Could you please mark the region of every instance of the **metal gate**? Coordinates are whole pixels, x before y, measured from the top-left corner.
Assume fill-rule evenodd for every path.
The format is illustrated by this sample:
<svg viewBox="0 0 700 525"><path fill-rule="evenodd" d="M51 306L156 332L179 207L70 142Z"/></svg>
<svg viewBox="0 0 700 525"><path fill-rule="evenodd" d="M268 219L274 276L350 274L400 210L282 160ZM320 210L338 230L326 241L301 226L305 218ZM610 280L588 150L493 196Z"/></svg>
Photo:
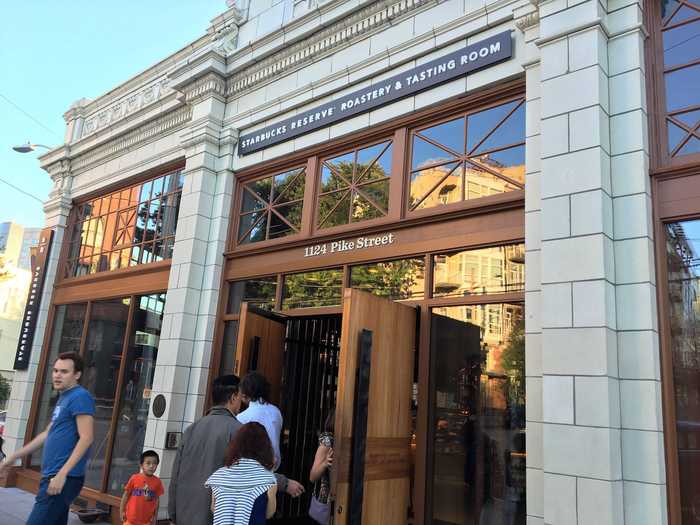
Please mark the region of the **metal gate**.
<svg viewBox="0 0 700 525"><path fill-rule="evenodd" d="M286 521L307 516L313 488L310 484L309 477L318 443L318 436L330 411L335 407L337 385L340 343L341 315L329 315L313 317L291 318L287 321L285 341L284 368L281 392L281 409L284 420L281 441L282 462L279 471L288 477L300 481L307 489L302 497L294 499L283 497L278 515Z"/></svg>

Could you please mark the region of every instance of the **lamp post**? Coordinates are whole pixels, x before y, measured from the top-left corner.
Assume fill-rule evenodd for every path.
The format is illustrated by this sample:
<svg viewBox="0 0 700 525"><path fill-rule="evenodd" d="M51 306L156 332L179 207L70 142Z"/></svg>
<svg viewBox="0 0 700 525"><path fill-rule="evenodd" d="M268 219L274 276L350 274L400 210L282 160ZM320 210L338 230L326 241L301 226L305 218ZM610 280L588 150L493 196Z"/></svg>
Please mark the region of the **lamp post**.
<svg viewBox="0 0 700 525"><path fill-rule="evenodd" d="M13 150L20 153L26 153L34 151L38 147L44 148L50 151L52 148L48 146L40 144L31 144L29 141L25 144L19 145L17 146L13 146Z"/></svg>

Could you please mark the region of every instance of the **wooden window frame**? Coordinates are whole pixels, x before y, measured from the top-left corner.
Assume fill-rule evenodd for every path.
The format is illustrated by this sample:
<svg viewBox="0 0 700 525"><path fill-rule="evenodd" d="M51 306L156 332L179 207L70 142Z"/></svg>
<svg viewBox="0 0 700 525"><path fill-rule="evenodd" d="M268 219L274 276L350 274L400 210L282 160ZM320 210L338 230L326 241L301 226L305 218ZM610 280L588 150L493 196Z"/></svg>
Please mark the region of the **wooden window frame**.
<svg viewBox="0 0 700 525"><path fill-rule="evenodd" d="M60 250L58 270L56 278L56 286L87 282L87 281L103 279L107 276L120 276L125 273L144 271L149 271L151 266L158 265L170 265L170 258L147 263L141 263L131 266L114 270L105 270L78 276L67 274L71 241L74 231L78 224L77 216L79 208L88 202L105 197L128 189L132 189L165 175L181 172L186 167L182 158L158 167L124 181L109 185L96 191L87 194L73 200ZM171 235L159 238L161 241L172 240L174 246L175 232ZM108 255L127 248L121 247L118 249L99 252ZM132 207L127 207L112 211L116 215ZM169 192L168 195L182 195L182 187L179 191ZM141 201L134 208L137 212ZM149 243L141 242L141 246ZM151 242L156 242L155 237ZM150 197L146 202L150 203ZM100 218L104 216L100 213Z"/></svg>
<svg viewBox="0 0 700 525"><path fill-rule="evenodd" d="M282 158L261 163L236 173L236 187L231 210L231 222L225 255L253 253L311 240L321 241L326 238L388 225L464 212L477 213L487 213L490 208L522 201L524 197L524 190L518 190L407 213L407 203L410 172L408 168L410 149L409 133L412 129L429 126L452 119L461 114L474 113L516 100L524 100L524 78L519 78L494 88L463 96L435 107L428 108L352 134L333 142L310 147ZM393 139L392 172L390 182L388 211L384 217L326 228L319 228L316 223L316 211L318 204L322 160L357 149L360 149L389 139ZM306 181L300 234L239 245L237 240L243 183L281 173L303 163L307 164Z"/></svg>
<svg viewBox="0 0 700 525"><path fill-rule="evenodd" d="M112 299L122 298L130 300L128 315L122 347L120 364L117 377L113 411L111 416L104 464L102 468L102 476L99 489L85 487L84 491L92 497L101 493L111 505L111 498L119 498L108 494L108 486L118 415L121 406L123 385L127 358L133 327L137 299L145 295L167 294L167 286L159 290L143 293L101 298L97 300L85 300L63 303L54 303L51 308L42 346L43 350L37 370L37 374L32 395L32 402L24 440L25 445L32 440L37 430L37 421L44 383L43 379L48 371L51 340L53 334L56 309L61 306L72 304L86 304L85 320L83 325L79 350L79 356L84 357L86 350L87 339L92 313L92 305L97 302ZM23 468L33 471L31 464L32 455L28 455L22 461Z"/></svg>

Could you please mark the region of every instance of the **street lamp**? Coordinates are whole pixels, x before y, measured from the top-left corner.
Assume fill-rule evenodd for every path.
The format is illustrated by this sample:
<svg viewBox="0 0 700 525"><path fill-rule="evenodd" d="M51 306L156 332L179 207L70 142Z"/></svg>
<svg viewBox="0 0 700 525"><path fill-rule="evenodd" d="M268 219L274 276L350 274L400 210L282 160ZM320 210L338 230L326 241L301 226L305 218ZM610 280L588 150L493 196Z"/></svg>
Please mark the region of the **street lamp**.
<svg viewBox="0 0 700 525"><path fill-rule="evenodd" d="M17 152L22 153L26 153L34 151L37 147L41 147L51 151L52 148L48 146L40 144L32 144L28 142L25 144L14 146L12 149Z"/></svg>

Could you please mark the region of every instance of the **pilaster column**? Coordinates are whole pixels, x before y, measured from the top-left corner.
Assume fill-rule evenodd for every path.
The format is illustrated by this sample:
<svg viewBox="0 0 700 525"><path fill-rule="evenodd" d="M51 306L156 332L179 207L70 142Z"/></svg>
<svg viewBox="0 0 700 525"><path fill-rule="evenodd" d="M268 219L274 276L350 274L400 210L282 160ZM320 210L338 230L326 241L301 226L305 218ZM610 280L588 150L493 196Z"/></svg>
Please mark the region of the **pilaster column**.
<svg viewBox="0 0 700 525"><path fill-rule="evenodd" d="M193 106L193 117L190 125L180 136L186 160L183 188L153 388L153 396L161 394L166 397L166 411L160 419L150 413L144 447L155 449L161 455L160 476L168 485L175 451L164 449L167 432L183 432L189 424L202 415L204 405L220 287L233 186L233 176L230 165L237 138L236 131L222 129L225 106L223 94L224 82L218 75L209 74L183 89L185 101ZM161 518L168 500L162 497Z"/></svg>
<svg viewBox="0 0 700 525"><path fill-rule="evenodd" d="M56 280L60 253L72 201L70 193L72 178L70 163L66 158L50 159L54 156L60 156L64 152L51 153L43 158L42 167L47 171L54 182L54 186L50 193L49 198L44 204L45 226L53 228L54 236L51 251L47 262L45 279L31 350L29 367L25 370L15 370L10 399L8 404L6 424L3 437L5 441L3 449L8 455L23 446L31 407L33 401L34 385L37 378L38 370L51 302L53 287Z"/></svg>
<svg viewBox="0 0 700 525"><path fill-rule="evenodd" d="M533 320L526 354L540 346L531 339L540 327L542 383L534 372L528 383L528 421L542 415L543 517L537 518L538 502L530 498L528 512L533 523L565 525L664 523L666 518L658 361L651 210L648 188L645 94L640 32L641 10L637 3L588 1L547 0L539 5L539 75L541 79L539 134L539 213L535 200L527 203L526 237L539 236L541 251L531 250L527 266L530 288L540 283L540 297L529 294L528 318ZM640 377L641 360L645 360L644 377Z"/></svg>

